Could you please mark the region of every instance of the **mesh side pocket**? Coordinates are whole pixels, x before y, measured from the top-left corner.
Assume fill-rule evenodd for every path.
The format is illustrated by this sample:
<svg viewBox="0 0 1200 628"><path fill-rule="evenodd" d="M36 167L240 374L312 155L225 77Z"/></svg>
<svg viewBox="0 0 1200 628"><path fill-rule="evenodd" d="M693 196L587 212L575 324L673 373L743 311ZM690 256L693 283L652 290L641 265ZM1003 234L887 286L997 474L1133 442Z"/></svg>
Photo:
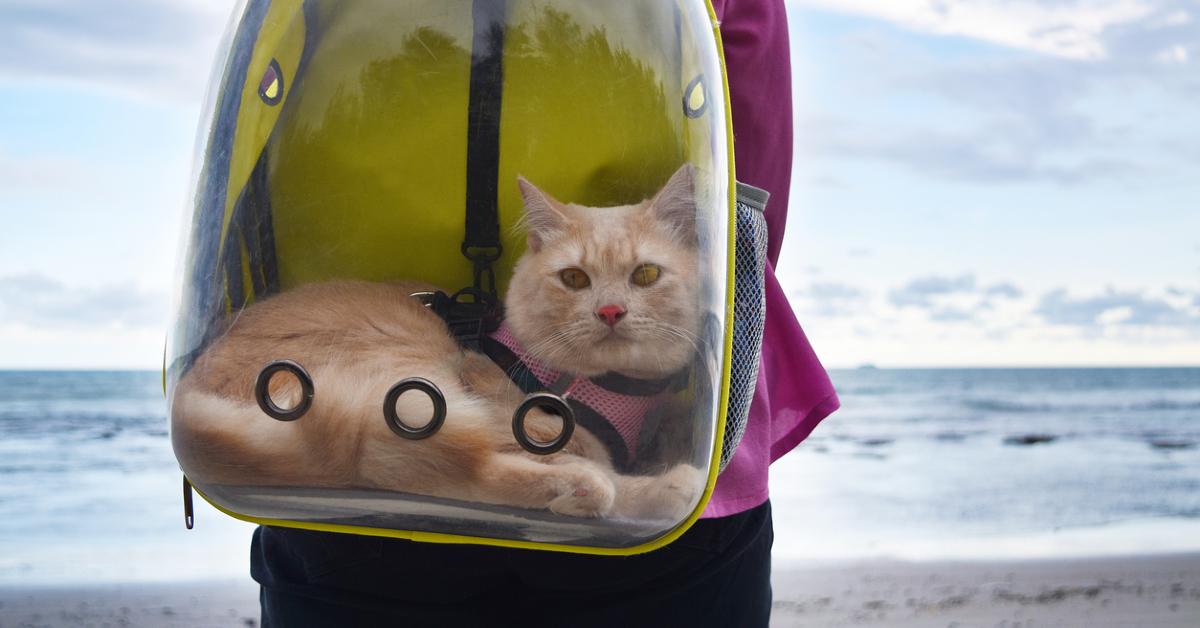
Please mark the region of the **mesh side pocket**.
<svg viewBox="0 0 1200 628"><path fill-rule="evenodd" d="M732 458L744 434L758 376L765 316L764 276L768 242L764 212L769 196L769 192L741 183L737 183L734 318L733 343L731 361L730 395L720 465L722 471Z"/></svg>

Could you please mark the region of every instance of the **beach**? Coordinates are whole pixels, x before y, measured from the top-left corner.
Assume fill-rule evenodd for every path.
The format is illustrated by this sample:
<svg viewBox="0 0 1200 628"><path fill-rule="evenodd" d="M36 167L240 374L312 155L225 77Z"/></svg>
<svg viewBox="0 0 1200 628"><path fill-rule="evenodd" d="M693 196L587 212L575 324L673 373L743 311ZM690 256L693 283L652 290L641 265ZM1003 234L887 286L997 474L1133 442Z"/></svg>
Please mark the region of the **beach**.
<svg viewBox="0 0 1200 628"><path fill-rule="evenodd" d="M1200 626L1200 553L1089 559L949 562L926 563L893 561L842 562L808 566L792 562L775 565L773 626L1009 626ZM143 626L187 628L258 625L257 585L249 579L196 583L52 587L0 587L0 626L7 628L42 626Z"/></svg>

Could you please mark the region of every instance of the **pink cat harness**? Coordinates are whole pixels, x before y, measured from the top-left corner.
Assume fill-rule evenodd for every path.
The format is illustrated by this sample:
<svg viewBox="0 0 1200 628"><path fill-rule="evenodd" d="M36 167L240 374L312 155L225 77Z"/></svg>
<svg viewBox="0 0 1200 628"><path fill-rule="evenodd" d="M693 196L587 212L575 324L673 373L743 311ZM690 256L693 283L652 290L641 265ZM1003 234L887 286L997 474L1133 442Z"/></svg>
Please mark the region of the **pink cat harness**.
<svg viewBox="0 0 1200 628"><path fill-rule="evenodd" d="M547 390L565 399L576 411L577 421L607 444L620 465L632 463L636 456L649 412L662 405L671 394L673 378L661 380L640 380L613 373L594 378L587 378L553 369L528 355L505 323L488 337L508 351L497 351L495 344L487 348L488 355L526 392L533 392L537 389Z"/></svg>

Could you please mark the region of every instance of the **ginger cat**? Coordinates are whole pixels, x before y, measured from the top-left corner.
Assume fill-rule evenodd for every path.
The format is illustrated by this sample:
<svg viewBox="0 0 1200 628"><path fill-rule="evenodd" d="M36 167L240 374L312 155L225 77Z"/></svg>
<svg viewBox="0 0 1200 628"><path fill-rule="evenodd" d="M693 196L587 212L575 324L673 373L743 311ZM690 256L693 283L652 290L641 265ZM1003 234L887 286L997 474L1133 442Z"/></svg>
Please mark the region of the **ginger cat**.
<svg viewBox="0 0 1200 628"><path fill-rule="evenodd" d="M546 456L531 455L516 445L510 419L526 395L485 355L461 349L441 319L409 295L432 288L415 282L379 283L335 281L306 285L263 300L243 310L179 382L171 411L173 445L185 471L196 483L369 488L550 511L569 516L680 520L694 508L706 483L703 471L683 463L655 475L618 474L607 447L587 429L577 428L565 450ZM598 208L561 203L521 178L529 246L516 265L506 300L506 327L528 355L555 370L590 378L612 373L635 378L665 378L686 368L696 353L699 332L698 259L693 169L685 164L653 199L634 205ZM440 388L448 404L442 430L427 440L410 441L394 436L382 416L381 403L392 384L412 376L428 378ZM264 364L284 357L305 365L317 387L311 409L302 419L288 424L270 419L255 404L252 388ZM417 392L401 395L396 412L409 424L421 425L431 413L428 398ZM560 432L561 420L536 409L526 419L531 437L549 442ZM280 405L299 402L300 390L293 377L273 378L270 392Z"/></svg>

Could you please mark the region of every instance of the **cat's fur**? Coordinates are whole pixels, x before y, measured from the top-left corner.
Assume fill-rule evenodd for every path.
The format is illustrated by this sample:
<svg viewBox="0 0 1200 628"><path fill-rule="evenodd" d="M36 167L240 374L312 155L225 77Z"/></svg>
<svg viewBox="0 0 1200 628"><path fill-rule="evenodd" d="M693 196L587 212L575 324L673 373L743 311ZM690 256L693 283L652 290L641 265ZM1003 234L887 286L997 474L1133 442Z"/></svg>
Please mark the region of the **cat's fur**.
<svg viewBox="0 0 1200 628"><path fill-rule="evenodd" d="M632 476L615 473L608 451L595 436L580 428L563 451L549 456L528 455L515 443L510 419L524 395L488 357L461 349L441 320L409 295L432 287L412 282L381 284L353 280L301 286L247 307L197 361L178 384L172 409L172 441L184 469L197 483L374 488L535 509L586 517L681 518L692 509L705 483L702 471L684 463L654 475ZM611 371L642 378L665 377L685 367L694 355L698 331L697 258L693 169L685 164L653 199L629 207L591 208L559 202L523 179L519 181L526 208L527 250L517 263L506 298L507 324L524 347L545 364L589 378ZM417 375L437 383L447 401L448 413L441 431L427 440L407 441L391 433L382 416L382 400L393 383ZM309 413L294 423L277 422L264 415L253 400L254 379L265 364L285 357L305 365L317 390ZM418 425L431 415L429 400L419 393L407 393L397 403L399 417ZM536 410L526 421L531 436L548 441L557 435L561 422ZM299 400L299 389L292 377L276 376L271 395L282 405ZM646 262L662 267L660 280L647 288L631 283L631 272ZM558 273L567 268L582 268L591 279L591 287L578 291L565 286ZM599 306L616 303L628 314L611 328L594 314Z"/></svg>

